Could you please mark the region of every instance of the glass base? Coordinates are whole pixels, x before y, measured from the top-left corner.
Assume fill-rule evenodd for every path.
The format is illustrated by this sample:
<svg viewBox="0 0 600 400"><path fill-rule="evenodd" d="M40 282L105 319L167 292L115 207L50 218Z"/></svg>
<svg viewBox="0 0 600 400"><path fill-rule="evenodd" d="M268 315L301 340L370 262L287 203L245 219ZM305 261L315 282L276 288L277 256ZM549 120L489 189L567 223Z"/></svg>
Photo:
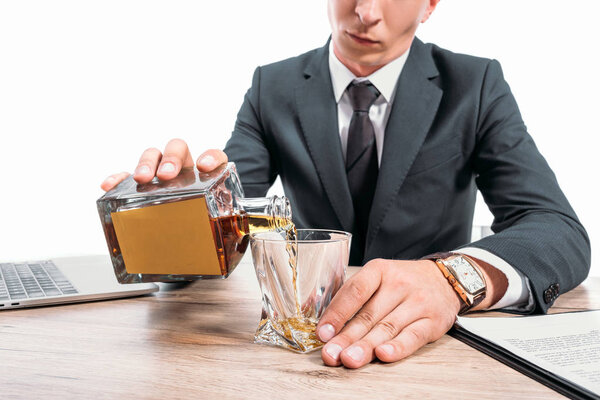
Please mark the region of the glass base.
<svg viewBox="0 0 600 400"><path fill-rule="evenodd" d="M293 317L288 319L275 321L268 319L262 319L256 332L255 337L255 343L271 345L285 348L292 351L300 353L307 353L319 349L325 344L317 338L316 331L316 327L317 321L303 317Z"/></svg>

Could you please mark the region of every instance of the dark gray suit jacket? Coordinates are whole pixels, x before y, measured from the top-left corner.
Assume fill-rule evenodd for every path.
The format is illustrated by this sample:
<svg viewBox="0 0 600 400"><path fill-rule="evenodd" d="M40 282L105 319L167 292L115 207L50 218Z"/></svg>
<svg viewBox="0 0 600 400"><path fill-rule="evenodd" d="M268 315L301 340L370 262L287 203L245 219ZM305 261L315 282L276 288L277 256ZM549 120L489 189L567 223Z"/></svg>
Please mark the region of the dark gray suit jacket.
<svg viewBox="0 0 600 400"><path fill-rule="evenodd" d="M413 259L435 252L452 250L467 245L484 249L502 258L529 278L536 301L536 312L545 312L558 295L578 285L588 274L590 263L590 245L586 232L560 189L553 173L528 134L513 96L497 61L456 54L415 38L399 80L385 135L381 165L367 233L364 262L374 258ZM337 113L328 64L328 51L326 46L293 58L257 68L239 113L232 136L224 151L236 164L247 197L264 196L278 174L292 205L294 222L300 227L354 230L354 211L346 177L337 123ZM493 235L469 244L477 188L481 193L494 216Z"/></svg>

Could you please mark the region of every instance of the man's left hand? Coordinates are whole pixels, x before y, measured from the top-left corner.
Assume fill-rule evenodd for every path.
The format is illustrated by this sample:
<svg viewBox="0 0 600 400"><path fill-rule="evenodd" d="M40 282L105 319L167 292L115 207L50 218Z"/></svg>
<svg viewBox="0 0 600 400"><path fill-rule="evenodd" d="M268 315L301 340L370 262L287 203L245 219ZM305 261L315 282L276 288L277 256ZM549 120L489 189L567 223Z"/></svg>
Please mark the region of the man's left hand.
<svg viewBox="0 0 600 400"><path fill-rule="evenodd" d="M369 262L343 285L325 311L317 326L318 336L326 343L322 351L322 358L326 365L335 366L343 365L350 368L358 368L377 358L385 362L395 362L410 355L423 346L440 338L452 327L460 308L459 298L432 260L408 261L376 259Z"/></svg>

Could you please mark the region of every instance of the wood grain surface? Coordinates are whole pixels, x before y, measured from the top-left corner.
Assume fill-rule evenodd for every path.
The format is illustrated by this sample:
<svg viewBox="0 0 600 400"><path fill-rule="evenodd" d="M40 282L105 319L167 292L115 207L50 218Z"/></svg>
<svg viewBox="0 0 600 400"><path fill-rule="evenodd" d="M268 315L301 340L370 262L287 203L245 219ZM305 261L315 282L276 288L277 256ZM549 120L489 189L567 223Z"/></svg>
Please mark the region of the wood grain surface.
<svg viewBox="0 0 600 400"><path fill-rule="evenodd" d="M411 357L393 364L374 362L358 370L323 366L319 351L306 354L297 354L287 350L252 343L261 312L260 294L250 259L246 258L227 280L197 281L186 286L161 283L161 291L149 296L89 303L4 311L0 312L0 399L301 399L321 398L334 399L460 398L481 399L545 399L562 397L554 391L448 336L424 347ZM562 312L571 310L600 308L600 278L590 278L577 289L560 297L551 312Z"/></svg>

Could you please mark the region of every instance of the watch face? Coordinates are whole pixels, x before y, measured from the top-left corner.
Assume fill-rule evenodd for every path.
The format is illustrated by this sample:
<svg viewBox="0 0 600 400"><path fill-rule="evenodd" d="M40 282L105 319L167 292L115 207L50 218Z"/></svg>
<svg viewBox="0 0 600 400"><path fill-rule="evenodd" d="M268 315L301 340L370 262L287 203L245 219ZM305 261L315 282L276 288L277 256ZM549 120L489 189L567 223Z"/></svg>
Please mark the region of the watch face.
<svg viewBox="0 0 600 400"><path fill-rule="evenodd" d="M472 294L485 287L483 280L473 266L463 258L459 256L445 262L446 265L465 290Z"/></svg>

